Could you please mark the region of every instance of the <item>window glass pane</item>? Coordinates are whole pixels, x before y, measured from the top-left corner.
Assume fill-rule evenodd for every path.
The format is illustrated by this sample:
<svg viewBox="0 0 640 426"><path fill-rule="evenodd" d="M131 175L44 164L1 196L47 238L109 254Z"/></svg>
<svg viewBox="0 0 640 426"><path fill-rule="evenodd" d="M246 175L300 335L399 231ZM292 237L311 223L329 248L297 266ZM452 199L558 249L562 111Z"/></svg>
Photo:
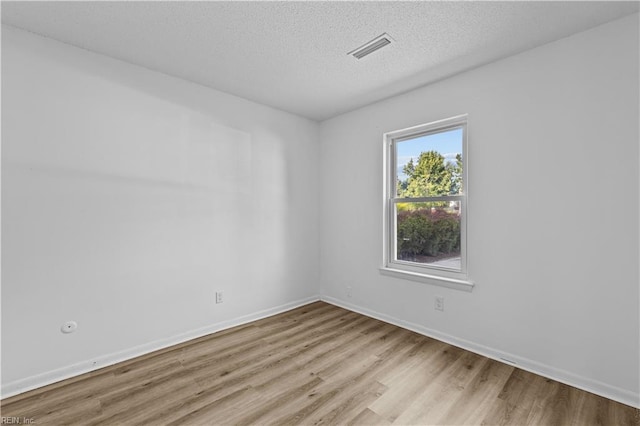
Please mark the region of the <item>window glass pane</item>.
<svg viewBox="0 0 640 426"><path fill-rule="evenodd" d="M427 265L461 270L461 231L460 218L461 206L460 201L444 201L440 202L396 203L396 260L408 261Z"/></svg>
<svg viewBox="0 0 640 426"><path fill-rule="evenodd" d="M421 136L396 142L396 196L401 198L420 197L458 194L462 193L462 165L463 131L462 127L437 133Z"/></svg>

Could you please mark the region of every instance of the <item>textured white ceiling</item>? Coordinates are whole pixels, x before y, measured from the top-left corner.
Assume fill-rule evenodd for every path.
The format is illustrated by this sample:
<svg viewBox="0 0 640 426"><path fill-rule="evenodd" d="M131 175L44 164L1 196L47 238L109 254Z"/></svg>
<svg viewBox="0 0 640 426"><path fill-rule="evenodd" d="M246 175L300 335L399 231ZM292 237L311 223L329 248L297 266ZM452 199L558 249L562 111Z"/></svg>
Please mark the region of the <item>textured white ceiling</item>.
<svg viewBox="0 0 640 426"><path fill-rule="evenodd" d="M275 2L10 2L2 1L2 22L90 50L317 120L322 120L477 66L575 33L638 11L639 2ZM394 43L361 60L350 57L346 53L384 32L394 38Z"/></svg>

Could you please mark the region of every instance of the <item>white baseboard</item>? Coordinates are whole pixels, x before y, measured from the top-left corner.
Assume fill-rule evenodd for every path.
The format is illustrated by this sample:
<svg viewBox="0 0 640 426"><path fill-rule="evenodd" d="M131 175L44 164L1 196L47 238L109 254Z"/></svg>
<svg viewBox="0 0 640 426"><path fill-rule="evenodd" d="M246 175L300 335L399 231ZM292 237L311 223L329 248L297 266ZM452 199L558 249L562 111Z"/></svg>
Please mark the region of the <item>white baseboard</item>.
<svg viewBox="0 0 640 426"><path fill-rule="evenodd" d="M581 376L528 359L511 354L498 351L492 348L446 334L435 330L327 296L314 296L233 319L227 320L188 332L82 362L8 383L3 385L0 393L3 399L31 390L86 373L111 365L210 334L277 314L320 300L415 332L470 351L507 364L514 365L522 369L575 387L633 407L640 408L640 395L605 383Z"/></svg>
<svg viewBox="0 0 640 426"><path fill-rule="evenodd" d="M436 331L424 326L406 321L328 296L320 296L321 300L334 305L392 324L484 356L554 380L636 408L640 408L640 394L623 389L595 380L525 358L496 350L492 348Z"/></svg>
<svg viewBox="0 0 640 426"><path fill-rule="evenodd" d="M0 394L3 399L31 390L67 379L121 362L162 349L233 327L278 314L319 300L319 296L314 296L288 303L247 315L227 320L194 330L134 347L128 349L64 367L8 383L2 385Z"/></svg>

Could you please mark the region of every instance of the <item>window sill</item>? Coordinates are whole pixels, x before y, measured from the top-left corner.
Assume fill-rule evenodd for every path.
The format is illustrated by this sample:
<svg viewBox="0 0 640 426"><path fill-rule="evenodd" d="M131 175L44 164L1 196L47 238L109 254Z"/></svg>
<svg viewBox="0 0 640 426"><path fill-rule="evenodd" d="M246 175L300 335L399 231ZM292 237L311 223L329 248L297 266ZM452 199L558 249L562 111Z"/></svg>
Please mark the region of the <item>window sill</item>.
<svg viewBox="0 0 640 426"><path fill-rule="evenodd" d="M425 283L448 288L469 292L473 290L474 284L470 281L439 276L419 273L386 267L381 267L379 272L383 275Z"/></svg>

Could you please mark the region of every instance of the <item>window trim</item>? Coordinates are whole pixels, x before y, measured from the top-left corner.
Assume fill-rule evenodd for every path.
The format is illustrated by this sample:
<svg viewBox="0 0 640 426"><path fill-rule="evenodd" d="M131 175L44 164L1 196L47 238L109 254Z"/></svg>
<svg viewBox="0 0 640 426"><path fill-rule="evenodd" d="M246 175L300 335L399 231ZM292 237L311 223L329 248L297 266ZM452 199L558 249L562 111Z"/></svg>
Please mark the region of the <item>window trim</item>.
<svg viewBox="0 0 640 426"><path fill-rule="evenodd" d="M383 139L383 263L380 269L381 274L452 288L470 291L473 285L468 276L467 228L468 210L468 151L467 147L468 123L468 115L464 114L453 117L403 129L385 133ZM403 201L410 202L435 201L459 201L461 218L461 270L457 270L439 266L425 266L412 262L396 260L396 204ZM397 143L425 135L440 133L457 128L462 128L462 151L463 156L462 189L461 194L443 196L412 198L397 198L396 174Z"/></svg>

